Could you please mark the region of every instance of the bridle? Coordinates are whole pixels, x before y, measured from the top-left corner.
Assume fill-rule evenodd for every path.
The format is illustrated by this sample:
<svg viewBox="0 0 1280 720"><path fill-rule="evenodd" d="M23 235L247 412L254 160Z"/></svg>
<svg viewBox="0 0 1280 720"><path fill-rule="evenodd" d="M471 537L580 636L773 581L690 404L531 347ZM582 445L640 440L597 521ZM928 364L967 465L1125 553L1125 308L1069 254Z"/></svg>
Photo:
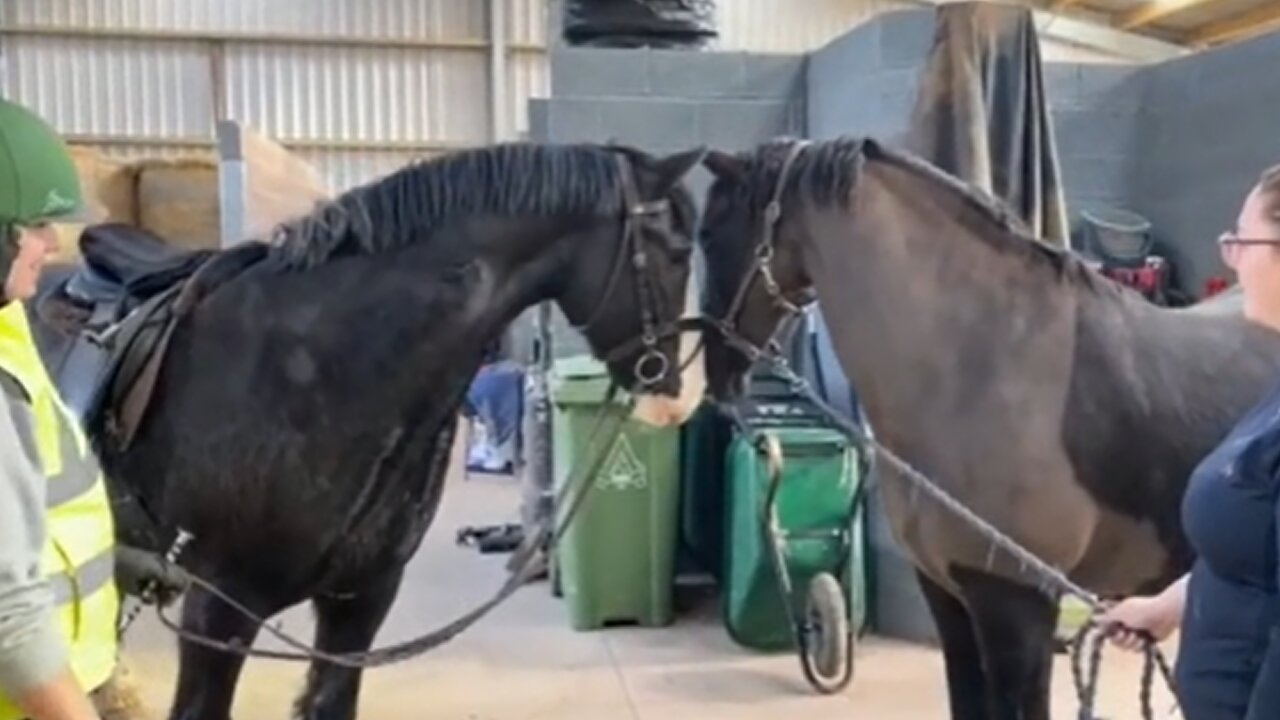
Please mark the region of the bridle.
<svg viewBox="0 0 1280 720"><path fill-rule="evenodd" d="M616 155L623 203L623 225L621 241L604 290L591 315L584 323L571 325L584 334L600 320L617 286L628 259L636 281L641 325L641 335L624 341L600 353L604 363L614 362L639 349L644 350L633 367L633 373L641 389L654 387L665 378L673 364L658 347L658 341L684 331L700 328L703 322L696 318L681 318L665 325L658 325L658 311L670 301L655 278L644 238L645 230L654 230L668 237L673 223L670 199L643 200L638 192L632 165L626 155L618 151ZM692 361L692 357L679 368Z"/></svg>
<svg viewBox="0 0 1280 720"><path fill-rule="evenodd" d="M771 263L775 248L774 241L782 213L782 197L793 165L809 141L799 140L791 143L781 168L769 202L765 209L761 240L754 251L754 268L745 274L732 301L722 317L703 321L717 330L726 342L755 362L768 353L778 356L783 354L775 338L788 323L802 315L802 308L786 296L774 275ZM738 328L738 320L748 293L758 276L772 304L785 314L762 348L747 340Z"/></svg>

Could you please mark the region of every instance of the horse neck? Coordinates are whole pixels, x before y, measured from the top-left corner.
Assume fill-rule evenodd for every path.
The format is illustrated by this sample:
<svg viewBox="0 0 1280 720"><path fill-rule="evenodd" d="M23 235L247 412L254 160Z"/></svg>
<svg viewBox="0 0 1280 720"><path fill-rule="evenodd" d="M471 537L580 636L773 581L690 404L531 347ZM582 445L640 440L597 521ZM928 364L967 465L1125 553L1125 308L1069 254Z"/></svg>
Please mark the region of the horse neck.
<svg viewBox="0 0 1280 720"><path fill-rule="evenodd" d="M803 215L804 263L816 289L835 346L873 421L889 431L924 421L921 415L930 414L932 422L973 409L985 393L996 393L1004 402L1021 402L1008 396L1039 386L1066 387L1061 378L1069 372L1076 305L1067 286L1053 278L1047 267L1030 267L1026 258L1000 248L975 234L998 231L992 223L943 194L866 163L849 209L810 206Z"/></svg>
<svg viewBox="0 0 1280 720"><path fill-rule="evenodd" d="M482 325L496 336L528 308L545 301L560 301L573 274L574 259L585 250L584 243L598 237L593 231L613 221L601 219L592 220L577 216L515 218L504 232L491 235L492 241L478 245L476 260L488 280L475 300L485 302Z"/></svg>
<svg viewBox="0 0 1280 720"><path fill-rule="evenodd" d="M390 409L421 391L447 396L470 381L480 365L485 346L498 337L524 309L551 295L565 262L570 223L560 218L488 218L465 221L439 230L428 240L396 250L341 259L304 273L263 277L259 289L281 324L328 328L318 336L319 351L337 357L351 353L352 341L361 347L358 355L371 365L364 370L384 378L375 385ZM301 297L316 298L312 303L298 302Z"/></svg>

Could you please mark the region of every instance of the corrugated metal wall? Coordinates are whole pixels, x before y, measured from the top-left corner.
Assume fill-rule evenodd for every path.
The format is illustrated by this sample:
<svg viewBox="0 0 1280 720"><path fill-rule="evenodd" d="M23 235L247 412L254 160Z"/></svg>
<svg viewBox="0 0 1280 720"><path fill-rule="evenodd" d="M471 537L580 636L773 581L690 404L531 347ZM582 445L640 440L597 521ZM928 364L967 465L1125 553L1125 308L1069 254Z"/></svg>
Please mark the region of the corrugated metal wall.
<svg viewBox="0 0 1280 720"><path fill-rule="evenodd" d="M764 52L799 53L818 48L883 11L919 5L900 0L750 0L720 0L717 9L720 36L719 49Z"/></svg>
<svg viewBox="0 0 1280 720"><path fill-rule="evenodd" d="M74 139L99 144L115 154L138 156L210 147L215 117L240 120L293 148L316 164L336 192L386 172L409 160L446 149L487 141L492 135L489 0L0 0L0 89L47 116ZM914 3L909 0L803 0L803 12L797 0L720 0L720 49L793 53L815 49L879 12ZM501 24L506 59L498 76L501 137L517 137L527 129L527 98L547 95L547 0L500 0L505 11ZM1049 48L1047 59L1070 52Z"/></svg>
<svg viewBox="0 0 1280 720"><path fill-rule="evenodd" d="M50 119L74 140L96 143L113 154L135 156L210 147L216 117L239 120L293 148L317 165L337 191L436 151L486 142L492 137L489 3L483 0L199 0L130 0L4 0L0 5L0 50L5 66L0 88ZM505 4L502 137L515 137L526 128L526 97L546 94L544 0L499 0Z"/></svg>
<svg viewBox="0 0 1280 720"><path fill-rule="evenodd" d="M817 49L878 14L895 10L964 0L721 0L717 6L720 35L718 49L760 52L801 53ZM1122 62L1126 60L1125 53L1074 44L1041 32L1041 57L1048 62Z"/></svg>

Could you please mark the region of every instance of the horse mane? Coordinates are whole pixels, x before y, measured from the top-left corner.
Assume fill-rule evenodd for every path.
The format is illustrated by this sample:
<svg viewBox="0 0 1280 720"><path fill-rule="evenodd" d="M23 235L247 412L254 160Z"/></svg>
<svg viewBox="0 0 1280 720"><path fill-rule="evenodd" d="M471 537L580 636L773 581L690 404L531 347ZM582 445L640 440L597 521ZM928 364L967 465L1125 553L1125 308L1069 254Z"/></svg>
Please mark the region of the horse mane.
<svg viewBox="0 0 1280 720"><path fill-rule="evenodd" d="M871 138L845 137L811 144L796 158L791 178L785 192L821 206L848 209L865 161L871 160L896 166L922 178L959 197L964 205L992 224L994 232L973 233L995 250L1024 258L1031 264L1048 268L1059 278L1081 289L1114 293L1117 289L1113 283L1100 282L1098 274L1079 257L1067 249L1050 244L1035 236L1006 202L978 187L946 172L924 159L904 150L891 147Z"/></svg>
<svg viewBox="0 0 1280 720"><path fill-rule="evenodd" d="M628 149L593 145L550 145L516 142L465 150L414 163L318 205L310 214L277 225L269 239L272 257L285 269L306 270L347 255L370 255L402 248L459 218L478 214L515 215L601 215L620 212L622 203L615 155Z"/></svg>

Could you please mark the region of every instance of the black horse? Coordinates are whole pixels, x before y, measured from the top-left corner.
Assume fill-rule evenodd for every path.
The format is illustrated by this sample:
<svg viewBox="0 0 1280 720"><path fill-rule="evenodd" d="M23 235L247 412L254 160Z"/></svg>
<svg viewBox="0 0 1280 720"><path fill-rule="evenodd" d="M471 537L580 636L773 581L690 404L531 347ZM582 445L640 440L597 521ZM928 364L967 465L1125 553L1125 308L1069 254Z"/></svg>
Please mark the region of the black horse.
<svg viewBox="0 0 1280 720"><path fill-rule="evenodd" d="M740 155L709 154L706 163L716 175L705 205L702 239L708 260L706 312L724 331L707 339L707 382L718 398L735 398L752 354L740 342L762 348L790 310L818 299L842 368L853 382L878 439L991 524L1086 588L1102 596L1152 591L1187 571L1192 558L1178 515L1183 491L1191 470L1280 373L1280 336L1243 318L1225 299L1178 311L1161 308L1093 271L1078 258L1038 241L1000 202L917 158L868 139L844 138L808 144L780 140ZM1047 720L1058 595L942 505L931 501L889 463L880 463L880 493L892 531L910 554L943 643L951 711L955 720Z"/></svg>
<svg viewBox="0 0 1280 720"><path fill-rule="evenodd" d="M195 535L182 564L264 618L309 599L317 615L316 646L330 655L368 650L398 591L404 566L419 546L440 501L460 403L481 362L483 350L525 307L553 299L585 335L618 384L652 400L647 418L681 423L678 319L685 309L696 210L682 178L703 156L698 149L661 158L618 146L505 144L426 161L349 192L276 230L271 242L249 243L212 255L210 264L237 253L243 266L217 280L172 334L146 415L127 449L120 449L100 422L87 422L115 497L137 499L166 534L149 538L154 549L164 549L178 527ZM171 719L227 720L244 657L183 641ZM316 661L295 710L297 717L345 720L356 715L361 672ZM252 644L259 627L195 586L184 597L182 627L212 638ZM47 364L56 369L70 336L36 322ZM65 311L72 296L57 286L43 292L43 308ZM125 520L122 534L135 543L152 534Z"/></svg>

